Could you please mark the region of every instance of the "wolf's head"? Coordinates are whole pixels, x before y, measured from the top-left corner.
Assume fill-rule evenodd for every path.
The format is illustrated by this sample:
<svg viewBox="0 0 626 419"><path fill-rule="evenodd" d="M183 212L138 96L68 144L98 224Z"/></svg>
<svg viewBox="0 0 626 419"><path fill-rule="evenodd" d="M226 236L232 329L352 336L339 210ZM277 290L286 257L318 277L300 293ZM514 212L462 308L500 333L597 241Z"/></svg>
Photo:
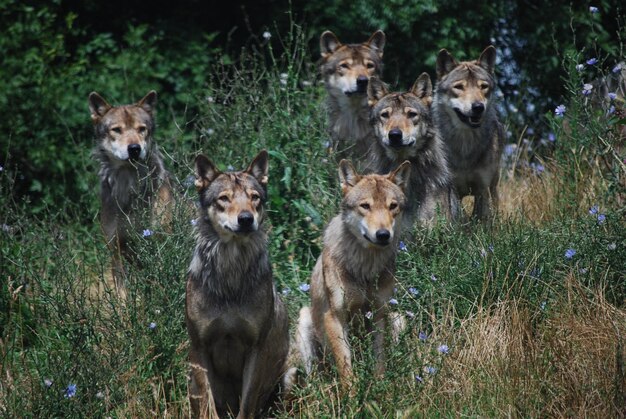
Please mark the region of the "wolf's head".
<svg viewBox="0 0 626 419"><path fill-rule="evenodd" d="M339 174L343 195L343 199L341 204L343 221L358 242L365 247L385 247L393 243L398 234L401 223L401 217L406 203L406 199L404 191L409 180L410 170L410 163L406 160L394 171L387 175L359 175L349 161L343 159L339 165Z"/></svg>
<svg viewBox="0 0 626 419"><path fill-rule="evenodd" d="M358 44L342 44L332 32L327 31L322 34L320 40L320 46L322 59L321 72L324 78L326 87L331 95L335 97L364 97L367 92L367 88L370 77L375 76L380 76L382 72L382 61L385 36L383 32L378 30L366 42Z"/></svg>
<svg viewBox="0 0 626 419"><path fill-rule="evenodd" d="M199 193L201 213L202 218L210 223L222 241L239 240L244 240L259 230L264 218L264 204L266 200L266 190L268 179L268 153L264 149L255 158L246 170L234 172L220 172L208 158L203 155L197 156L195 160L196 179L195 184Z"/></svg>
<svg viewBox="0 0 626 419"><path fill-rule="evenodd" d="M483 118L491 102L491 95L495 88L494 69L496 58L496 49L492 46L488 46L481 54L478 60L472 61L457 62L447 50L443 49L439 52L436 65L438 82L436 87L438 103L442 104L454 119L472 128L479 128L483 122Z"/></svg>
<svg viewBox="0 0 626 419"><path fill-rule="evenodd" d="M432 121L430 111L430 106L432 102L432 85L428 73L423 73L418 78L410 90L403 93L389 93L384 83L374 76L371 80L368 89L368 102L372 107L370 113L370 121L374 128L376 138L384 148L387 155L394 160L410 158L416 155L432 133Z"/></svg>
<svg viewBox="0 0 626 419"><path fill-rule="evenodd" d="M155 91L151 91L142 99L133 105L112 106L96 92L92 92L89 96L89 106L99 146L113 160L122 162L132 160L145 160L149 154L149 150L155 125L154 120L154 110L157 100L157 95Z"/></svg>

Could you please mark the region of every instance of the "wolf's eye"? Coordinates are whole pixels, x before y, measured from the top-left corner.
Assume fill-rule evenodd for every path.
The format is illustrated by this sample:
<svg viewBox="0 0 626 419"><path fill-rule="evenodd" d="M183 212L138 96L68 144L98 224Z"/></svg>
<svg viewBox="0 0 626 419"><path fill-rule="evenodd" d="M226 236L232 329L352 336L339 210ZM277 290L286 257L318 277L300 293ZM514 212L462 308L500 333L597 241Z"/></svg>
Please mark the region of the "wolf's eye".
<svg viewBox="0 0 626 419"><path fill-rule="evenodd" d="M361 202L360 207L365 210L370 210L370 205L367 203L362 203Z"/></svg>
<svg viewBox="0 0 626 419"><path fill-rule="evenodd" d="M368 69L372 69L376 66L371 62L367 62L366 65L366 66Z"/></svg>
<svg viewBox="0 0 626 419"><path fill-rule="evenodd" d="M412 119L413 118L414 118L418 116L417 112L413 111L408 111L407 113L407 117Z"/></svg>
<svg viewBox="0 0 626 419"><path fill-rule="evenodd" d="M139 126L137 130L140 134L144 134L146 132L147 128L144 126Z"/></svg>
<svg viewBox="0 0 626 419"><path fill-rule="evenodd" d="M392 202L389 207L389 208L391 211L395 210L398 206L399 205L395 202Z"/></svg>
<svg viewBox="0 0 626 419"><path fill-rule="evenodd" d="M122 129L119 127L113 127L112 126L111 131L117 134L121 134L122 133Z"/></svg>
<svg viewBox="0 0 626 419"><path fill-rule="evenodd" d="M385 111L381 113L380 116L385 119L389 118L390 114L388 111Z"/></svg>
<svg viewBox="0 0 626 419"><path fill-rule="evenodd" d="M483 84L480 84L480 88L483 90L487 90L489 88L489 84L485 83L481 83Z"/></svg>
<svg viewBox="0 0 626 419"><path fill-rule="evenodd" d="M258 201L260 199L260 195L256 193L252 193L254 194L251 194L251 200L256 201Z"/></svg>
<svg viewBox="0 0 626 419"><path fill-rule="evenodd" d="M463 91L464 89L464 85L462 83L458 83L452 86L454 87L452 88Z"/></svg>
<svg viewBox="0 0 626 419"><path fill-rule="evenodd" d="M218 200L224 203L226 203L230 202L230 197L229 199L228 195L222 195L218 197Z"/></svg>
<svg viewBox="0 0 626 419"><path fill-rule="evenodd" d="M345 63L341 63L340 66L341 68L345 69L349 69L350 65L349 67L349 64Z"/></svg>

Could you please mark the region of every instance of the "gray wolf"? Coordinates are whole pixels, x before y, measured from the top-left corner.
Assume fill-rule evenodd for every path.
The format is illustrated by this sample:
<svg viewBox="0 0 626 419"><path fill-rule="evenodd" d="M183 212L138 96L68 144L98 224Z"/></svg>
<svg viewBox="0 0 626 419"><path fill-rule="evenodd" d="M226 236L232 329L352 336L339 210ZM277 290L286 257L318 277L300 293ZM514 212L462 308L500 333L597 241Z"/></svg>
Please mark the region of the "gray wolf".
<svg viewBox="0 0 626 419"><path fill-rule="evenodd" d="M407 202L404 192L409 180L411 164L406 161L388 175L359 175L348 160L342 160L339 165L339 174L343 196L340 213L331 220L325 231L323 250L315 265L311 279L311 306L301 308L296 339L296 343L306 371L310 373L315 362L328 353L334 357L343 391L350 390L353 376L351 349L349 335L362 335L365 331L373 334L373 349L376 360L375 372L379 375L383 374L385 366L384 353L385 332L391 327L387 301L393 296L395 264L402 215Z"/></svg>
<svg viewBox="0 0 626 419"><path fill-rule="evenodd" d="M434 220L438 206L444 215L450 216L450 194L454 193L451 186L451 178L445 153L445 147L432 119L431 106L433 98L431 81L428 73L422 73L408 92L390 93L384 83L375 77L371 78L368 89L368 99L371 106L370 122L373 127L375 139L368 154L368 168L379 174L388 173L407 159L411 164L411 175L406 187L407 206L403 214L404 230L409 231L416 220L425 225L430 225Z"/></svg>
<svg viewBox="0 0 626 419"><path fill-rule="evenodd" d="M498 196L499 166L505 138L502 126L498 120L492 94L496 88L494 70L496 51L493 46L488 46L481 54L478 60L472 61L457 62L449 52L443 49L439 52L436 63L437 77L433 107L435 122L447 148L449 163L455 188L460 200L469 195L474 195L473 217L482 220L489 220L498 206Z"/></svg>
<svg viewBox="0 0 626 419"><path fill-rule="evenodd" d="M89 94L89 106L97 144L92 154L100 164L98 175L100 179L101 225L107 243L113 254L112 271L118 293L123 296L125 292L124 281L125 275L123 258L131 262L136 259L129 243L133 234L153 223L169 224L173 210L172 189L169 175L165 168L162 156L154 140L155 122L154 118L157 95L155 91L151 91L135 105L112 106L96 92Z"/></svg>
<svg viewBox="0 0 626 419"><path fill-rule="evenodd" d="M356 159L364 159L371 142L371 127L369 123L369 108L367 102L367 88L370 77L375 76L381 77L383 65L382 61L385 42L385 36L383 32L378 30L365 42L357 44L342 44L332 32L327 31L322 34L320 39L321 59L320 69L328 95L327 106L332 149L341 157L352 157Z"/></svg>
<svg viewBox="0 0 626 419"><path fill-rule="evenodd" d="M268 177L268 153L262 150L245 171L221 172L202 154L195 159L196 182L200 203L196 237L197 242L189 269L186 291L186 322L190 340L189 358L191 365L190 401L193 417L214 417L231 414L241 418L255 417L275 393L286 368L289 340L287 312L274 286L267 247L267 236L263 228Z"/></svg>

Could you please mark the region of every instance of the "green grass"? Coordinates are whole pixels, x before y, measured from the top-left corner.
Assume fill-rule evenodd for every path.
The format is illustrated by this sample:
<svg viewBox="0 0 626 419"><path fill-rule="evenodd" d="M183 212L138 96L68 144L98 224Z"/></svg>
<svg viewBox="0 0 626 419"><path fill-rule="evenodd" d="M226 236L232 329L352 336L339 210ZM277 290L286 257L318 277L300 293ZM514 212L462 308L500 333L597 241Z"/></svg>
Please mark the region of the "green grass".
<svg viewBox="0 0 626 419"><path fill-rule="evenodd" d="M355 342L356 398L341 395L335 372L314 374L272 413L278 417L333 417L584 416L615 417L623 409L626 320L626 237L624 233L623 172L598 166L587 141L585 150L562 147L543 175L521 170L503 178L501 215L491 229L478 225L447 226L443 222L431 231L418 231L398 260L397 310L408 315L408 327L397 344L388 345L385 379L374 379L368 342ZM181 417L187 415L187 335L184 323L185 276L194 244L192 226L181 205L172 232L135 238L142 266L130 269L127 301L120 302L110 284L108 255L95 214L88 224L62 222L65 208L50 208L38 219L22 217L27 202L12 202L8 197L16 181L0 172L0 191L3 197L0 257L0 415L11 417ZM285 41L291 54L264 59L244 55L237 65L216 68L207 78L207 87L195 100L202 113L189 121L176 121L182 132L167 128L158 138L185 199L194 199L194 191L184 186L195 153L205 153L221 168L243 168L261 147L270 151L269 217L270 249L276 284L288 306L293 331L299 308L309 302L309 295L297 288L306 283L320 250L323 227L336 212L340 199L334 156L327 154L323 87L316 83L315 68L305 60L302 38L296 30ZM599 115L587 111L573 120L590 127L603 123ZM587 210L596 203L607 218L601 225ZM92 207L97 208L97 184L94 173L86 174L93 187ZM64 397L68 384L76 384L75 397ZM577 250L573 258L564 257L568 248ZM450 348L446 355L437 350L443 343ZM559 142L568 140L565 132L559 131ZM427 340L418 339L419 331L427 333ZM88 150L78 150L88 160Z"/></svg>

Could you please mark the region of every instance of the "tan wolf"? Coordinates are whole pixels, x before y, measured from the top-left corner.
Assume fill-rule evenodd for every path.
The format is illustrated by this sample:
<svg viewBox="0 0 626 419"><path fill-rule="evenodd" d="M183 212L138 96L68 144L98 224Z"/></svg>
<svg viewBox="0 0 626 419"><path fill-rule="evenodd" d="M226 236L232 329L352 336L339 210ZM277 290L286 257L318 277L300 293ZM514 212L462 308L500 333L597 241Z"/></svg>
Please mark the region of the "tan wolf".
<svg viewBox="0 0 626 419"><path fill-rule="evenodd" d="M322 34L320 39L321 59L320 69L328 95L327 106L332 149L344 157L349 156L360 160L364 158L371 143L371 127L369 123L369 109L367 101L367 88L370 77L375 76L381 77L383 65L382 61L385 42L385 34L378 29L366 42L357 44L342 44L332 32L327 31Z"/></svg>
<svg viewBox="0 0 626 419"><path fill-rule="evenodd" d="M237 172L221 172L202 154L195 159L196 182L200 203L197 231L197 242L189 270L186 293L186 322L190 340L189 358L191 365L190 401L193 417L212 417L235 415L239 418L255 417L274 394L286 368L289 340L287 312L274 286L267 247L267 235L263 229L264 207L267 198L268 166L268 154L264 149L252 162L246 170Z"/></svg>
<svg viewBox="0 0 626 419"><path fill-rule="evenodd" d="M155 222L166 224L170 221L173 208L172 191L169 175L164 166L163 158L154 140L155 122L154 118L157 95L155 91L150 91L145 97L135 104L119 106L112 106L96 92L89 94L89 106L94 127L97 144L93 154L100 164L99 170L101 207L101 224L107 243L113 254L112 273L119 294L125 295L124 279L125 275L123 257L130 261L136 258L128 243L134 232L140 231Z"/></svg>
<svg viewBox="0 0 626 419"><path fill-rule="evenodd" d="M493 97L493 93L496 87L494 72L496 50L492 45L484 50L476 61L457 62L449 52L443 49L439 52L436 65L438 81L436 85L433 109L436 124L448 149L448 158L455 188L460 199L468 195L474 195L473 217L483 220L489 220L498 207L498 196L499 166L505 138L502 127L497 118Z"/></svg>
<svg viewBox="0 0 626 419"><path fill-rule="evenodd" d="M403 217L405 231L409 231L416 220L425 225L430 225L434 220L438 205L441 212L446 216L450 215L450 196L453 192L444 145L432 118L431 107L433 98L431 81L428 73L422 73L408 92L389 93L385 84L376 77L371 77L368 89L368 98L371 106L370 121L374 129L375 139L368 156L368 168L379 174L389 173L407 159L411 164L411 175L405 188L407 204Z"/></svg>
<svg viewBox="0 0 626 419"><path fill-rule="evenodd" d="M402 215L406 202L404 191L410 178L411 164L405 161L393 172L387 175L359 175L348 160L342 160L339 165L339 174L343 195L340 214L331 220L324 234L324 248L314 268L311 279L311 306L301 308L296 339L296 343L306 371L310 373L319 358L332 354L336 364L343 390L350 389L353 375L351 348L348 335L362 335L364 331L373 333L373 348L376 361L375 372L380 375L384 372L384 333L391 327L387 304L393 294L395 265L398 238Z"/></svg>

